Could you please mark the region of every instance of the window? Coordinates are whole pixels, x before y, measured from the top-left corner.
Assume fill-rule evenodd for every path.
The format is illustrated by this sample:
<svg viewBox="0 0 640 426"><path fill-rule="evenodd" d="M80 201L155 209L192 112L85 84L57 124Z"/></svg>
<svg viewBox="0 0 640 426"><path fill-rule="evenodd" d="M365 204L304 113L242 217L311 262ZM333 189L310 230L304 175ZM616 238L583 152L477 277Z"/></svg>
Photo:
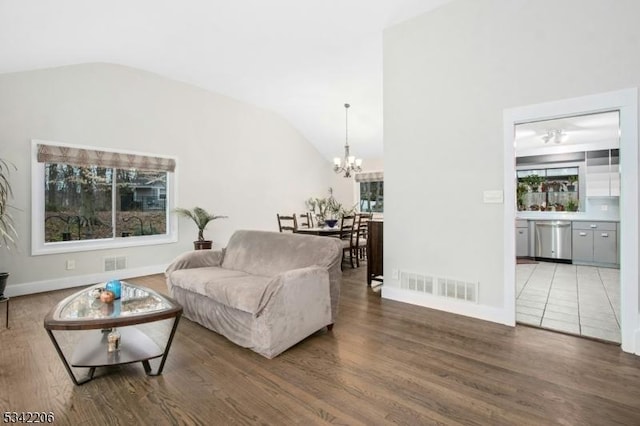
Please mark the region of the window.
<svg viewBox="0 0 640 426"><path fill-rule="evenodd" d="M359 211L363 212L382 213L384 212L384 177L382 172L369 172L365 173L360 173L356 174L355 179L359 186L358 207Z"/></svg>
<svg viewBox="0 0 640 426"><path fill-rule="evenodd" d="M517 178L516 197L518 211L568 211L572 212L579 211L579 193L578 189L579 177L579 167L570 167L547 168L533 169L523 169L517 171Z"/></svg>
<svg viewBox="0 0 640 426"><path fill-rule="evenodd" d="M87 147L82 147L33 141L34 157L32 179L33 237L32 254L42 254L172 242L176 241L174 218L170 214L173 200L172 193L175 159L127 152L116 152Z"/></svg>

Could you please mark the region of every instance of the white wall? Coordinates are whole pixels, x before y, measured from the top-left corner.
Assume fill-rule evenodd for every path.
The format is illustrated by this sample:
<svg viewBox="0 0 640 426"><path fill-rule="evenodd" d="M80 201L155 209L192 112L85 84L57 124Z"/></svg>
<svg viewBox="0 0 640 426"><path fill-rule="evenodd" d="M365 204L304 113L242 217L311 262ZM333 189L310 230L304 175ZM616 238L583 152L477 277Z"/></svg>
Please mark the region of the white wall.
<svg viewBox="0 0 640 426"><path fill-rule="evenodd" d="M364 172L384 171L384 161L383 157L374 157L372 158L367 158L363 159L363 163L362 167L363 171Z"/></svg>
<svg viewBox="0 0 640 426"><path fill-rule="evenodd" d="M404 300L488 319L497 319L496 311L503 307L503 265L514 260L504 256L503 235L503 205L482 203L483 190L503 189L504 143L502 133L503 110L507 108L640 86L640 28L637 24L640 2L629 0L565 0L560 2L552 0L457 0L434 11L386 30L384 35L385 223L385 287L383 297L399 298L390 272L396 269L480 282L479 306L446 304L405 293Z"/></svg>
<svg viewBox="0 0 640 426"><path fill-rule="evenodd" d="M56 280L56 286L63 286L64 282L81 284L86 276L93 276L103 271L102 256L127 255L129 269L134 272L161 268L183 251L190 250L198 232L192 222L181 219L179 225L179 242L175 244L30 257L30 139L39 139L176 156L178 160L178 206L191 207L199 205L217 214L228 215L229 219L215 221L209 225L206 234L218 248L224 245L236 229L254 229L277 230L276 213L304 211L304 200L333 186L343 200L352 200L351 186L334 175L331 164L287 122L276 114L233 99L139 70L111 64L85 64L80 65L0 75L0 157L13 162L18 168L12 179L15 196L14 205L21 210L15 213L20 238L17 250L0 250L0 269L11 273L7 295L49 288L47 282ZM75 259L76 270L65 271L65 259Z"/></svg>

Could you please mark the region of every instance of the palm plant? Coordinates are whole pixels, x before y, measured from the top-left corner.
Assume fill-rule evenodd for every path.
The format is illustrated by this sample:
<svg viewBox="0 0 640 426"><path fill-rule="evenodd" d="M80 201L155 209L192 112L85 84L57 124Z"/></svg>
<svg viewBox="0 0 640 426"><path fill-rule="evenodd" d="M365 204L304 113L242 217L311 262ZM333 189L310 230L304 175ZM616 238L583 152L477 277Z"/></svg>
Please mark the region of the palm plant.
<svg viewBox="0 0 640 426"><path fill-rule="evenodd" d="M211 214L207 212L207 211L200 207L195 207L191 209L181 208L175 208L175 213L181 216L189 218L193 220L198 228L198 241L205 241L203 233L208 223L214 220L222 218L227 218L227 216L217 215Z"/></svg>
<svg viewBox="0 0 640 426"><path fill-rule="evenodd" d="M9 181L9 177L11 169L17 170L15 166L0 158L0 248L3 244L8 248L16 243L17 233L13 223L13 219L9 211L8 201L12 198L12 189ZM4 291L6 287L9 273L0 271L0 299L4 299Z"/></svg>
<svg viewBox="0 0 640 426"><path fill-rule="evenodd" d="M13 197L12 188L9 180L11 168L17 170L15 166L0 158L0 247L3 242L6 247L14 244L17 237L17 233L13 224L13 218L9 211L8 200Z"/></svg>

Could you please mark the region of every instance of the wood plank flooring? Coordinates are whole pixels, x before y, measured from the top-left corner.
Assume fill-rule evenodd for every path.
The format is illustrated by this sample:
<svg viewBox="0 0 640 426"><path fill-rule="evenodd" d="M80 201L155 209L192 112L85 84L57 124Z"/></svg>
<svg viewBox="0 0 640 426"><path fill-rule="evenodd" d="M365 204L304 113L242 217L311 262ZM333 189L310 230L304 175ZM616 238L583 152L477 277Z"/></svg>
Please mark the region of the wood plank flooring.
<svg viewBox="0 0 640 426"><path fill-rule="evenodd" d="M59 425L200 424L204 425L299 424L407 425L440 424L492 425L636 425L640 424L640 357L623 353L618 346L522 326L512 328L383 299L365 285L365 267L357 270L345 269L339 318L332 332L321 331L270 361L186 319L181 320L162 377L146 377L140 363L96 371L104 376L82 386L73 386L43 327L43 318L50 308L75 289L12 298L10 330L0 330L0 407L4 411L52 411ZM162 274L129 280L166 292ZM70 335L65 342L72 345L75 336ZM162 325L149 332L160 334Z"/></svg>

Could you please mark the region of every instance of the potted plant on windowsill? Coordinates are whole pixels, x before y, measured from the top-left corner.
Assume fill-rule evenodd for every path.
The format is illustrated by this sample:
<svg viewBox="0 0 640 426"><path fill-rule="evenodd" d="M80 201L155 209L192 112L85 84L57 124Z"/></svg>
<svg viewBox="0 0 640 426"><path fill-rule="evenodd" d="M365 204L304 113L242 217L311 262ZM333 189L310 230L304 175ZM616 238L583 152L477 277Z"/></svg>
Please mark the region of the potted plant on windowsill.
<svg viewBox="0 0 640 426"><path fill-rule="evenodd" d="M524 210L526 210L524 201L524 197L528 190L527 186L523 183L518 183L517 188L517 207L519 211Z"/></svg>
<svg viewBox="0 0 640 426"><path fill-rule="evenodd" d="M17 170L15 166L0 158L0 247L4 245L8 249L13 245L14 247L17 237L17 233L13 224L13 218L10 213L8 201L12 196L12 190L9 178L11 168ZM4 299L4 293L9 275L9 272L0 272L0 299Z"/></svg>
<svg viewBox="0 0 640 426"><path fill-rule="evenodd" d="M543 178L542 177L535 174L531 174L527 176L526 176L522 179L525 184L527 184L532 192L539 192L540 188L540 186L543 182ZM544 193L544 188L543 191Z"/></svg>
<svg viewBox="0 0 640 426"><path fill-rule="evenodd" d="M212 249L212 240L205 240L203 233L208 223L214 220L222 218L227 218L227 216L216 215L208 213L207 211L200 207L195 207L191 209L177 208L173 211L178 215L192 219L198 228L198 239L194 243L194 250L208 249Z"/></svg>

